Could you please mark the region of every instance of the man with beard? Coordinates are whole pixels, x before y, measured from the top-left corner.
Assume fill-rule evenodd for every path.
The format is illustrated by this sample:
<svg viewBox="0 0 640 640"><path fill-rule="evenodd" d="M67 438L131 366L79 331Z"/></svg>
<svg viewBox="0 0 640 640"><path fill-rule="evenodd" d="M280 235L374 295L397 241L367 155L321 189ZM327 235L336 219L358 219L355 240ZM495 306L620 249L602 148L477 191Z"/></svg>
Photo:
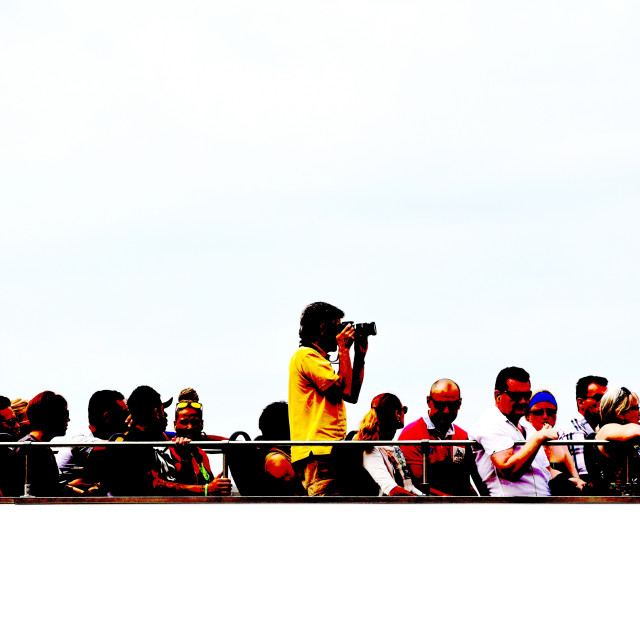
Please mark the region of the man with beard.
<svg viewBox="0 0 640 640"><path fill-rule="evenodd" d="M448 379L441 379L433 383L427 398L428 414L404 427L398 440L468 440L468 434L454 423L461 405L460 387L452 380ZM477 495L471 484L472 476L476 485L482 486L477 475L473 454L469 446L431 446L429 452L427 480L429 491L432 495L459 495L464 496ZM414 482L418 486L422 486L423 472L423 458L420 446L401 446Z"/></svg>

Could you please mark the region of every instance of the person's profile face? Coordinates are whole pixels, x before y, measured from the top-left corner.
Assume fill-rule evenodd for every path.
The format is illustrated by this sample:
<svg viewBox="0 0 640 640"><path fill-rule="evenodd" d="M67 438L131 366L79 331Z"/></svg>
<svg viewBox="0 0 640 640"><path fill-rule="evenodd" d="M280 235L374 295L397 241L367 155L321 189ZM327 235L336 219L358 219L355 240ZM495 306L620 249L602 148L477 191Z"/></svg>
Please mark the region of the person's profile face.
<svg viewBox="0 0 640 640"><path fill-rule="evenodd" d="M60 436L66 433L68 424L70 420L70 417L67 404L65 400L51 415L51 421L50 426L54 436Z"/></svg>
<svg viewBox="0 0 640 640"><path fill-rule="evenodd" d="M619 414L620 419L627 423L631 423L638 424L640 420L640 412L638 404L638 400L634 397L631 397L631 405L628 409L623 412Z"/></svg>
<svg viewBox="0 0 640 640"><path fill-rule="evenodd" d="M599 419L600 403L603 396L608 387L592 383L588 385L586 398L580 399L577 402L579 410L586 418L593 417L597 423Z"/></svg>
<svg viewBox="0 0 640 640"><path fill-rule="evenodd" d="M161 403L158 419L159 423L162 427L163 432L166 429L168 422L167 414L165 409L163 405Z"/></svg>
<svg viewBox="0 0 640 640"><path fill-rule="evenodd" d="M203 427L203 421L200 412L191 407L187 407L179 410L174 423L176 436L187 437L193 440L197 440L201 436Z"/></svg>
<svg viewBox="0 0 640 640"><path fill-rule="evenodd" d="M336 351L338 348L337 340L336 338L340 330L339 328L341 320L339 317L325 322L321 325L321 338L320 345L325 351L330 352Z"/></svg>
<svg viewBox="0 0 640 640"><path fill-rule="evenodd" d="M395 401L381 407L377 406L376 413L379 421L380 435L381 439L386 440L390 440L394 438L397 430L404 427L404 418L406 411L406 407L403 407L401 403L398 405Z"/></svg>
<svg viewBox="0 0 640 640"><path fill-rule="evenodd" d="M116 401L117 407L115 411L115 426L120 430L124 430L126 427L126 420L129 415L129 411L125 400L121 399Z"/></svg>
<svg viewBox="0 0 640 640"><path fill-rule="evenodd" d="M20 432L20 425L18 421L12 408L10 406L0 411L0 427L13 435L17 437Z"/></svg>

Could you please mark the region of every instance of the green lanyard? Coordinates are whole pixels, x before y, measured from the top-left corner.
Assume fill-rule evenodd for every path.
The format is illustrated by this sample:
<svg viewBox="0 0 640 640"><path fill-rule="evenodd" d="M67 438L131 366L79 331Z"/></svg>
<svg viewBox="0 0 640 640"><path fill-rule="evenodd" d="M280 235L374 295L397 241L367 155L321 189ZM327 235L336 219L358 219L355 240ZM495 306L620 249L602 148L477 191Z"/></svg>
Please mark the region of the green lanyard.
<svg viewBox="0 0 640 640"><path fill-rule="evenodd" d="M199 463L199 468L202 475L206 482L209 483L211 479L210 475L204 466L203 462Z"/></svg>

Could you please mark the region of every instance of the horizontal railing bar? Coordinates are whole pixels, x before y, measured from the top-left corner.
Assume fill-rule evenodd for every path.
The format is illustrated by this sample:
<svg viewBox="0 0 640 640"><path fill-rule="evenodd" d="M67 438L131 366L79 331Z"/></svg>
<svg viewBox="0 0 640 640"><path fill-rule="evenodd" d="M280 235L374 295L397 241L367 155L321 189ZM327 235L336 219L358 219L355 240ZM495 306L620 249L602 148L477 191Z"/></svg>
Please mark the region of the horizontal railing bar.
<svg viewBox="0 0 640 640"><path fill-rule="evenodd" d="M355 446L361 448L372 444L386 446L458 446L479 444L474 440L384 440L347 440L291 441L268 441L264 440L248 441L240 440L228 441L216 441L215 446L210 440L204 441L193 441L188 444L205 449L213 450L243 446L329 446ZM165 447L176 446L176 441L100 441L92 442L80 441L74 442L70 441L38 442L31 441L19 442L0 441L0 446L22 447L27 446L70 447L81 447L86 448L123 445ZM571 445L600 445L609 444L608 440L548 440L543 442L544 446ZM514 445L520 446L525 445L526 441L515 441Z"/></svg>

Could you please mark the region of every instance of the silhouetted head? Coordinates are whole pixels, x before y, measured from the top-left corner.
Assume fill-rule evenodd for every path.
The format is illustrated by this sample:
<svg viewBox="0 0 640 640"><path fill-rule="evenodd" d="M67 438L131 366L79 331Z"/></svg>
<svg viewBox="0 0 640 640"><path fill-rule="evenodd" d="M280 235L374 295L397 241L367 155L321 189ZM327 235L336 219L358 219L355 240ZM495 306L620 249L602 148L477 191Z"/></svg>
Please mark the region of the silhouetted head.
<svg viewBox="0 0 640 640"><path fill-rule="evenodd" d="M167 425L167 415L165 409L172 403L172 398L163 403L159 393L149 386L144 385L138 387L132 392L127 401L127 405L130 411L133 425L143 431L155 435L159 435L163 433Z"/></svg>
<svg viewBox="0 0 640 640"><path fill-rule="evenodd" d="M123 394L114 390L101 390L94 393L91 397L88 404L88 416L90 428L96 437L107 440L114 434L126 431L126 419L129 413Z"/></svg>
<svg viewBox="0 0 640 640"><path fill-rule="evenodd" d="M20 426L16 416L11 406L11 402L9 398L0 395L0 432L9 434L12 439L18 439L20 430Z"/></svg>
<svg viewBox="0 0 640 640"><path fill-rule="evenodd" d="M290 430L288 410L288 404L283 401L277 401L266 406L263 410L259 418L259 428L265 440L290 440Z"/></svg>
<svg viewBox="0 0 640 640"><path fill-rule="evenodd" d="M38 431L42 432L44 440L50 440L55 437L65 435L69 419L69 415L67 403L64 397L48 390L37 395L29 401L27 408L27 415L30 425L31 432Z"/></svg>
<svg viewBox="0 0 640 640"><path fill-rule="evenodd" d="M301 315L299 332L300 340L300 345L309 347L316 344L322 348L325 352L335 351L337 347L336 337L338 333L339 324L345 313L338 308L328 303L322 302L314 302L306 306Z"/></svg>

